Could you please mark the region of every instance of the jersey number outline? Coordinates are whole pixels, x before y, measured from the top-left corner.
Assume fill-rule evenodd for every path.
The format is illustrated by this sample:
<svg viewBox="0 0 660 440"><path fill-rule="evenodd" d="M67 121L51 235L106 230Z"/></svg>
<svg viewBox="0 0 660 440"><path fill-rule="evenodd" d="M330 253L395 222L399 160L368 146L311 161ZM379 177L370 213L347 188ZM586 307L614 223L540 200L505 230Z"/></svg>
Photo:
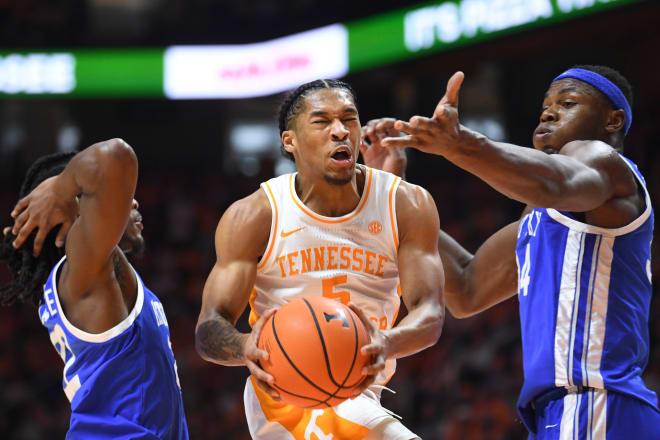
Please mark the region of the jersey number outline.
<svg viewBox="0 0 660 440"><path fill-rule="evenodd" d="M67 379L67 372L74 362L76 358L71 348L68 343L66 336L62 328L59 324L55 324L52 332L49 333L50 339L53 345L65 364L63 371L63 377L64 391L69 401L72 401L76 393L81 386L79 375L75 375L71 379ZM67 361L67 354L69 358Z"/></svg>

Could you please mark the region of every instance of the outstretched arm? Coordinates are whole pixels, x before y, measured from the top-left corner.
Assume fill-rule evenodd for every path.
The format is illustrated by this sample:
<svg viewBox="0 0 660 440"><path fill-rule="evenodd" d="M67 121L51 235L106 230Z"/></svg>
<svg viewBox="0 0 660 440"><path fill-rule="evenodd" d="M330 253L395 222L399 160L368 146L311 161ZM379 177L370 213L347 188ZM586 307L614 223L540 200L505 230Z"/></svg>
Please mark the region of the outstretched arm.
<svg viewBox="0 0 660 440"><path fill-rule="evenodd" d="M271 219L270 206L262 189L231 205L221 218L216 231L215 241L217 260L204 286L202 305L195 333L196 348L200 356L207 361L227 366L247 366L257 383L274 398L279 398L279 394L269 384L274 383L274 378L259 367L258 361L268 359L268 353L257 348L258 339L264 322L273 313L270 311L261 316L250 333L242 333L236 329L235 325L248 303L256 276L258 260L263 253L269 239Z"/></svg>
<svg viewBox="0 0 660 440"><path fill-rule="evenodd" d="M445 277L445 299L447 308L454 317L461 318L469 317L511 297L517 293L517 265L515 259L515 248L518 222L514 222L496 233L481 246L474 256L444 231L439 230L438 249L442 260ZM380 144L385 135L393 137L399 134L394 128L395 120L391 118L383 118L369 121L363 132L372 138L371 147L375 146L381 150L388 150ZM365 154L365 164L402 176L406 169L391 162L377 161L378 157L387 156L383 151L373 158ZM399 151L394 148L389 150ZM367 162L372 159L373 163Z"/></svg>
<svg viewBox="0 0 660 440"><path fill-rule="evenodd" d="M431 118L415 116L408 122L397 121L395 128L409 135L397 138L386 138L381 143L386 146L409 146L434 154L442 155L453 163L479 177L497 190L513 199L535 206L578 212L587 212L597 208L610 199L635 194L636 186L632 173L617 153L608 145L598 141L579 141L567 143L558 154L549 154L533 149L492 141L458 123L458 96L463 77L463 72L457 72L449 81L446 92Z"/></svg>
<svg viewBox="0 0 660 440"><path fill-rule="evenodd" d="M473 255L466 250L449 235L441 230L438 242L438 246L444 266L446 276L445 297L447 307L452 315L457 318L465 318L483 311L517 294L517 264L515 258L515 247L517 236L518 220L498 231L479 247L478 251Z"/></svg>

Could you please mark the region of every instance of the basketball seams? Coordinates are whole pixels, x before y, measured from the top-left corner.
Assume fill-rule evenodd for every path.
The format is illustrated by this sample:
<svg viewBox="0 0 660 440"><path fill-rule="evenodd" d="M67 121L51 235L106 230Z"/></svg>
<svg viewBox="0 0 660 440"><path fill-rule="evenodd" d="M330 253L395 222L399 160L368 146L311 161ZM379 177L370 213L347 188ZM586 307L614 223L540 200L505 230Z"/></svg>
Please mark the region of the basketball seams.
<svg viewBox="0 0 660 440"><path fill-rule="evenodd" d="M335 398L339 398L338 394L342 388L348 388L343 386L350 375L354 364L354 360L347 375L341 385L336 382L332 374L327 351L323 335L314 310L306 298L302 298L302 299L308 308L313 319L321 342L324 354L328 375L333 383L337 388L325 401L320 403L326 403L330 399ZM357 332L355 344L357 349ZM356 352L354 349L354 359L356 356ZM354 327L355 329L355 323L353 320Z"/></svg>
<svg viewBox="0 0 660 440"><path fill-rule="evenodd" d="M355 339L355 348L352 362L349 370L343 383L342 384L342 388L353 388L362 382L364 380L361 378L354 384L344 386L346 381L350 376L353 370L356 361L359 348L358 346L359 342L359 338L358 334L357 323L356 323L352 313L348 313L350 317L353 324L354 333ZM349 311L350 312L350 308Z"/></svg>
<svg viewBox="0 0 660 440"><path fill-rule="evenodd" d="M302 373L289 356L278 337L277 332L275 326L275 318L277 314L276 312L271 319L271 325L274 337L282 353L285 357L289 363L300 376L311 385L318 390L327 395L331 397L337 394L335 393L331 393L323 389L313 382L307 376Z"/></svg>
<svg viewBox="0 0 660 440"><path fill-rule="evenodd" d="M330 378L334 385L341 389L350 389L361 383L362 379L354 384L346 385L346 383L352 372L356 361L359 348L358 346L359 340L356 322L350 309L347 310L347 314L351 319L353 326L355 340L354 345L354 349L353 360L344 380L339 385L333 376L322 331L317 319L313 308L305 298L302 298L310 311L319 334L326 362L326 367ZM339 303L342 307L346 308L343 304Z"/></svg>
<svg viewBox="0 0 660 440"><path fill-rule="evenodd" d="M354 388L364 380L362 376L354 385L347 386L346 382L351 378L357 362L360 339L360 331L357 327L357 320L352 311L344 305L338 302L326 299L323 307L331 311L334 304L338 307L341 304L341 309L350 315L350 320L353 324L353 332L354 346L352 359L348 370L341 384L337 383L332 374L332 364L329 358L329 350L334 346L325 344L324 331L317 315L323 309L315 310L316 302L300 297L301 302L299 308L304 303L311 315L321 343L322 352L325 358L327 374L331 381L336 387L333 393L324 389L325 385L333 386L325 382L327 380L322 377L316 378L322 383L323 387L307 376L303 372L293 361L296 351L294 351L291 355L286 351L284 346L285 340L281 340L277 331L277 327L275 319L279 314L275 313L271 318L270 330L280 352L292 370L290 374L295 374L322 394L319 396L311 389L307 391L300 390L299 392L310 392L311 396L298 394L288 390L297 388L294 384L293 388L285 389L276 384L272 386L286 396L292 399L301 399L304 401L294 404L301 408L308 408L312 409L322 407L332 407L351 397L340 395L342 390L349 390ZM348 334L344 334L343 338L350 337ZM327 304L327 301L332 301L333 305ZM298 313L304 313L303 310L298 309ZM299 385L304 388L303 382ZM280 328L283 324L280 321ZM350 351L344 355L349 355ZM332 330L329 328L324 330Z"/></svg>
<svg viewBox="0 0 660 440"><path fill-rule="evenodd" d="M321 343L324 355L326 367L330 379L334 385L340 388L341 387L334 378L332 373L328 355L327 349L322 332L315 313L313 307L309 304L308 299L302 298L310 312L314 321Z"/></svg>

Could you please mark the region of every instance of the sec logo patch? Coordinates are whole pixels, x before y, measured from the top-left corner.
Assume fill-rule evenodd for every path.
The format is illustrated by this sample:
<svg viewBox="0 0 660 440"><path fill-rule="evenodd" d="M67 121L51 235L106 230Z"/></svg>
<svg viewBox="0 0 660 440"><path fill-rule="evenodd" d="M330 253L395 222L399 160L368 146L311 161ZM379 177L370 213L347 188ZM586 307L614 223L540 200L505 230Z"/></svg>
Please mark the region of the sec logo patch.
<svg viewBox="0 0 660 440"><path fill-rule="evenodd" d="M382 230L382 225L380 222L376 221L372 221L369 225L368 228L369 232L370 232L375 235L380 233Z"/></svg>

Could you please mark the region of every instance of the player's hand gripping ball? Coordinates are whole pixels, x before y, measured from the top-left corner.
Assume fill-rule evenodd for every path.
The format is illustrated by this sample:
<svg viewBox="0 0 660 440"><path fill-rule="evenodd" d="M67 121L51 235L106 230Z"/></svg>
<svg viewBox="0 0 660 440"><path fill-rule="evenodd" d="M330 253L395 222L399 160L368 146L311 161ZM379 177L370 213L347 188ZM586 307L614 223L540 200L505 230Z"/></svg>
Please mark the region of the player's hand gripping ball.
<svg viewBox="0 0 660 440"><path fill-rule="evenodd" d="M338 301L322 297L311 296L296 299L279 308L274 315L266 321L260 336L258 346L269 353L269 360L260 362L262 368L275 378L274 388L278 390L283 401L302 408L323 408L335 406L350 397L354 389L360 385L366 376L362 376L362 369L369 360L369 355L361 355L360 348L369 342L368 332L358 316L348 307Z"/></svg>

